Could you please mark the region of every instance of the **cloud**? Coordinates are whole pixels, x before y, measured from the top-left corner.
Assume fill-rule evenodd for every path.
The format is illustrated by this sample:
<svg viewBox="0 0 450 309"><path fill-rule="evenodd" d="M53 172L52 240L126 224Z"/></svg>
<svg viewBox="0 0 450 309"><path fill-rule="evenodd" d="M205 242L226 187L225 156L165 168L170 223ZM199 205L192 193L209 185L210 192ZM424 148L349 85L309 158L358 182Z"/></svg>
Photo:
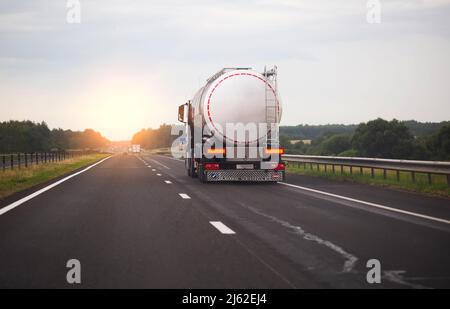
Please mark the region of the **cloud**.
<svg viewBox="0 0 450 309"><path fill-rule="evenodd" d="M449 100L448 90L442 87L442 80L449 80L448 57L443 51L447 51L450 34L450 1L434 0L382 1L382 24L372 25L366 22L366 1L354 0L229 0L157 1L81 0L82 17L81 24L66 24L66 1L31 0L17 1L0 1L0 91L4 99L0 102L1 109L7 100L15 104L14 111L1 117L35 117L59 125L88 125L92 118L86 116L91 102L105 95L96 95L91 85L123 74L135 81L158 82L158 88L148 87L153 93L145 90L145 83L133 88L127 81L129 92L140 92L139 106L145 106L146 102L158 101L161 108L157 113L135 122L139 126L156 126L161 122L175 122L175 107L189 98L208 76L225 66L251 66L262 69L265 64L280 64L280 86L287 111L284 122L292 124L299 122L357 122L382 115L432 120L450 118L448 109L442 110L443 104ZM366 83L376 84L376 91L370 92L363 90ZM422 107L428 93L433 98L433 102L426 102L429 112ZM336 106L343 106L355 112L345 114ZM120 88L116 81L110 81L111 88ZM407 97L412 107L404 109ZM349 84L357 85L355 92L349 89ZM47 106L42 110L35 111L35 106ZM306 111L303 102L312 102ZM78 106L83 106L79 114L75 114ZM399 84L398 90L390 84ZM71 115L64 114L68 110L73 111Z"/></svg>

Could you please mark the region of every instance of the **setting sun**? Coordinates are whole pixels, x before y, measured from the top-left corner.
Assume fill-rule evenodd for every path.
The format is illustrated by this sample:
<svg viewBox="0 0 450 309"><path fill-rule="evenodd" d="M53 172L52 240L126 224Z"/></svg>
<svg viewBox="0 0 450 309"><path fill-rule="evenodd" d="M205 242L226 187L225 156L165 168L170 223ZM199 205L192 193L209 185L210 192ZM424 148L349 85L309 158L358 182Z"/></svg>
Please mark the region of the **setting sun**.
<svg viewBox="0 0 450 309"><path fill-rule="evenodd" d="M131 75L119 71L115 71L107 74L94 75L79 99L79 104L87 111L87 115L85 116L95 129L100 131L108 138L112 140L126 140L130 139L132 135L143 127L148 127L153 125L158 126L158 115L155 113L158 109L158 103L160 101L155 84L148 79L140 79Z"/></svg>

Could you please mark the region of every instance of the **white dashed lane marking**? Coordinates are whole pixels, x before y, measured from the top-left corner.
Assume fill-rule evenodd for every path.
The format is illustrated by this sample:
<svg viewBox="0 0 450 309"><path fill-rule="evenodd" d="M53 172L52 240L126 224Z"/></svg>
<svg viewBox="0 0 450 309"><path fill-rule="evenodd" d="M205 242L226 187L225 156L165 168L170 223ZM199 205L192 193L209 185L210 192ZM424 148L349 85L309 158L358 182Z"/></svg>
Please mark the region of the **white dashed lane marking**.
<svg viewBox="0 0 450 309"><path fill-rule="evenodd" d="M168 184L172 184L172 182L168 180L166 180L165 183Z"/></svg>
<svg viewBox="0 0 450 309"><path fill-rule="evenodd" d="M210 221L211 226L212 225L223 234L235 234L235 232L228 227L226 225L219 221Z"/></svg>
<svg viewBox="0 0 450 309"><path fill-rule="evenodd" d="M167 169L169 169L171 168L158 161L154 159L150 159L151 161Z"/></svg>
<svg viewBox="0 0 450 309"><path fill-rule="evenodd" d="M184 193L179 193L180 196L184 199L190 199L190 196Z"/></svg>

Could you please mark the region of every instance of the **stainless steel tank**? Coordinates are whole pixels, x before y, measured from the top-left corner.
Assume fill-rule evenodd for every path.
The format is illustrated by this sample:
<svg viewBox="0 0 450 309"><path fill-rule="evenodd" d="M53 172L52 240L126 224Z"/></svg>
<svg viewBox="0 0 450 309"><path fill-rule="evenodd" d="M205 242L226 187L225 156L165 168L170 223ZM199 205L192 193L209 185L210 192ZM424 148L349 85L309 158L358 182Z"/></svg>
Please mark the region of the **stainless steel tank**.
<svg viewBox="0 0 450 309"><path fill-rule="evenodd" d="M267 120L268 104L273 104L276 108L272 110L276 112L276 122L279 122L281 117L281 103L274 85L262 74L250 69L245 68L243 69L224 69L209 78L206 85L197 92L192 101L194 117L198 119L202 118L202 126L206 126L209 130L213 131L215 136L221 138L239 143L245 143L245 136L226 136L226 124L244 124L242 125L255 124L259 128L261 124L266 124ZM267 134L267 130L258 132L257 140L263 139Z"/></svg>

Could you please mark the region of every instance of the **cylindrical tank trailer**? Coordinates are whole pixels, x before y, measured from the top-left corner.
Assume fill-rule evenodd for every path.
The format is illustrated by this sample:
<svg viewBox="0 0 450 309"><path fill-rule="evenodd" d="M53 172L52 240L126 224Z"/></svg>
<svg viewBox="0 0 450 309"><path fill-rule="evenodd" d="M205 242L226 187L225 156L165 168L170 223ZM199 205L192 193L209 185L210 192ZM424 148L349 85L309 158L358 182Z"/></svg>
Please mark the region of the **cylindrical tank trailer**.
<svg viewBox="0 0 450 309"><path fill-rule="evenodd" d="M280 160L284 149L279 148L278 133L278 124L280 120L282 111L281 104L277 91L276 68L259 73L249 68L227 68L223 69L209 78L204 86L194 95L193 99L179 107L179 120L186 123L187 139L187 147L185 156L187 173L192 177L198 176L202 182L213 181L280 181L284 179L284 163Z"/></svg>

